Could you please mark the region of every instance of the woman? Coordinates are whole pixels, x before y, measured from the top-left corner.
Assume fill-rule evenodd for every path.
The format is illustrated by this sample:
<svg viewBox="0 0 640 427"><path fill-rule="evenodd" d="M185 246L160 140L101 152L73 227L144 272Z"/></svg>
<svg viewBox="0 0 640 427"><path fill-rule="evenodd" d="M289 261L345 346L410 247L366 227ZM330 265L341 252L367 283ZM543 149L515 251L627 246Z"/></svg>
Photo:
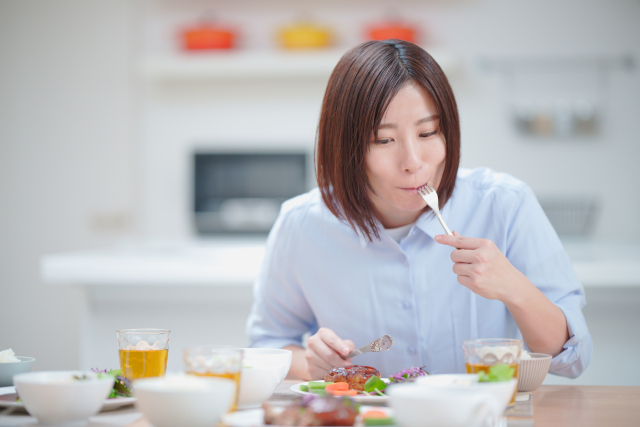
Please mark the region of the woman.
<svg viewBox="0 0 640 427"><path fill-rule="evenodd" d="M252 347L288 348L294 352L290 376L305 379L321 379L332 368L353 363L374 366L386 377L408 367L421 366L433 373L464 372L463 340L471 338L522 338L529 351L552 354L551 373L576 378L588 365L593 347L581 309L585 304L583 288L575 276L566 253L530 188L515 178L486 169L459 170L460 135L458 114L453 92L442 70L427 52L408 42L390 40L365 42L345 54L331 75L323 102L317 137L317 179L320 188L285 202L269 237L262 268L254 289L255 301L246 328ZM448 236L415 189L427 183L437 189L442 216L456 236ZM388 352L363 354L353 361L340 357L386 333L393 337L394 345ZM304 350L302 340L306 333L311 334Z"/></svg>

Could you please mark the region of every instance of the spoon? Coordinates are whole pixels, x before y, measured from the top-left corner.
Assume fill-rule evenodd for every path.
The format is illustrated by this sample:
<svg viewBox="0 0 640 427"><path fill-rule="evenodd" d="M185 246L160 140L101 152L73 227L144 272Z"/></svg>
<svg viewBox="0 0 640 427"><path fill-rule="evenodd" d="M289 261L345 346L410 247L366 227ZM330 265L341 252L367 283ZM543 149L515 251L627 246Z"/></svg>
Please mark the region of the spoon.
<svg viewBox="0 0 640 427"><path fill-rule="evenodd" d="M378 352L382 351L387 350L393 345L393 341L391 337L385 334L385 335L362 347L353 351L345 356L341 356L344 360L367 352Z"/></svg>

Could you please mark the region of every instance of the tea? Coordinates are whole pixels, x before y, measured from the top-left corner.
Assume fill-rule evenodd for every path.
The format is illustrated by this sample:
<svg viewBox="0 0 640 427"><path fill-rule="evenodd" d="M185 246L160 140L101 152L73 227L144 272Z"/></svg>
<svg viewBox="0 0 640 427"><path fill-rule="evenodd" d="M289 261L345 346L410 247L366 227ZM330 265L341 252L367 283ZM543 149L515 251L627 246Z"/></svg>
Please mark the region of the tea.
<svg viewBox="0 0 640 427"><path fill-rule="evenodd" d="M120 367L123 373L123 376L131 380L139 378L161 376L165 375L168 355L168 349L160 350L119 350Z"/></svg>
<svg viewBox="0 0 640 427"><path fill-rule="evenodd" d="M467 373L477 373L482 371L488 374L491 366L484 364L472 364L466 363L466 369ZM515 368L515 372L513 377L518 381L519 375L519 364L509 364L510 368ZM511 400L510 405L514 405L516 400L517 390L517 384L516 389Z"/></svg>
<svg viewBox="0 0 640 427"><path fill-rule="evenodd" d="M235 396L231 407L228 412L234 412L237 408L238 398L239 394L240 372L230 373L220 373L206 372L202 373L192 372L187 371L188 374L193 375L207 377L214 377L230 379L234 382L236 387Z"/></svg>

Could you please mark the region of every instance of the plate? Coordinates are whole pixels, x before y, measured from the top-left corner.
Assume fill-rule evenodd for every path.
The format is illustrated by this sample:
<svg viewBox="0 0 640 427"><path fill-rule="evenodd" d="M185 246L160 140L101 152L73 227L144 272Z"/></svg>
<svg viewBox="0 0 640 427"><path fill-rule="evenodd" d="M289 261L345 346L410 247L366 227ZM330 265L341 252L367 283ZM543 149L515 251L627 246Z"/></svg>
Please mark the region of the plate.
<svg viewBox="0 0 640 427"><path fill-rule="evenodd" d="M243 410L230 413L223 415L221 420L224 425L228 427L247 427L264 426L264 409L252 409L250 410ZM372 409L379 410L386 412L388 416L393 416L392 411L388 408L372 406L360 406L360 414ZM356 420L355 426L362 426L363 424L359 416Z"/></svg>
<svg viewBox="0 0 640 427"><path fill-rule="evenodd" d="M9 387L0 387L0 407L24 407L23 403L17 401L17 394L14 386ZM120 397L122 398L105 399L101 411L113 410L123 406L132 404L136 401L136 397Z"/></svg>
<svg viewBox="0 0 640 427"><path fill-rule="evenodd" d="M361 395L357 395L350 398L359 403L364 403L374 405L383 405L388 402L389 398L388 396L377 396ZM300 382L302 383L297 383L291 386L290 390L298 394L304 395L313 393L301 391L300 388L301 385L308 385L308 382ZM391 382L386 378L381 378L385 383L389 384ZM316 382L325 382L323 381L313 381Z"/></svg>

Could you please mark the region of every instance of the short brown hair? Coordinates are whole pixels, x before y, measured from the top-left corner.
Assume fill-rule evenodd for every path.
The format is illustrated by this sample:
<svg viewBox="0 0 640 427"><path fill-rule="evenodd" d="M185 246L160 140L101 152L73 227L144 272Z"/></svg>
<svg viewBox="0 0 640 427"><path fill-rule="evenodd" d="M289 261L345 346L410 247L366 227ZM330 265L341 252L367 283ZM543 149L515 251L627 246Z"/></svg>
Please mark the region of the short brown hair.
<svg viewBox="0 0 640 427"><path fill-rule="evenodd" d="M446 155L443 175L438 190L440 209L452 195L460 159L460 131L457 105L450 85L443 71L433 58L423 49L411 43L398 40L365 42L348 51L337 64L329 80L323 101L316 141L316 172L318 184L325 204L336 217L347 221L356 231L360 231L369 241L380 237L374 206L370 197L371 188L366 171L366 158L372 135L377 136L377 129L390 102L406 82L414 82L426 90L436 105L440 119L440 131L446 142Z"/></svg>

